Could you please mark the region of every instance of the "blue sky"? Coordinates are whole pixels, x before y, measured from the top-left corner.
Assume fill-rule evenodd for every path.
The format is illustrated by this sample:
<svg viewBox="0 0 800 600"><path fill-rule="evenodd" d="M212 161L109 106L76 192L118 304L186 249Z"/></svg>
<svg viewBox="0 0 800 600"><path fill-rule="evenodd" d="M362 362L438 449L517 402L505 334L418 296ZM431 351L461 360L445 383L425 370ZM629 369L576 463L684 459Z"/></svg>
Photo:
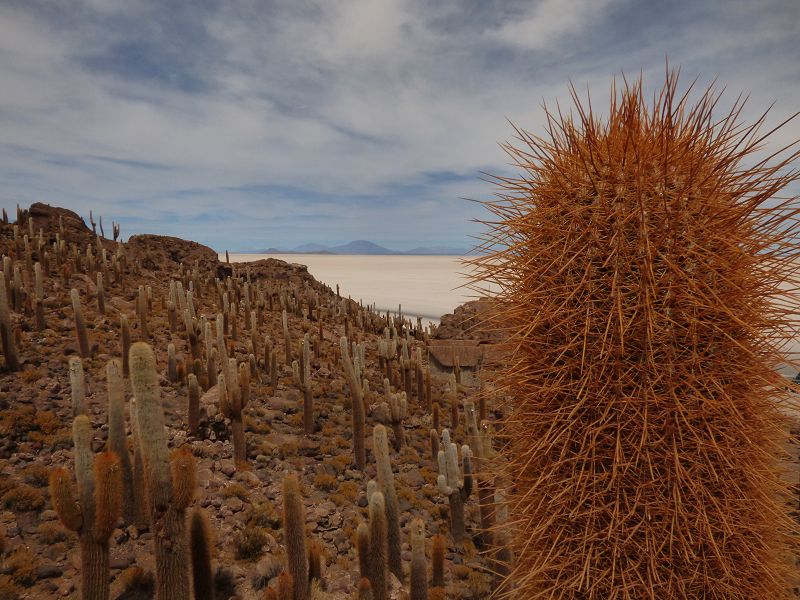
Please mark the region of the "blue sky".
<svg viewBox="0 0 800 600"><path fill-rule="evenodd" d="M289 247L308 242L335 244L365 238L399 250L422 245L470 246L478 227L470 220L485 216L478 205L460 198L487 199L494 189L480 178L480 172L508 173L507 159L497 144L512 137L509 120L531 131L543 132L542 102L568 104L568 82L590 89L596 105L604 104L613 76L643 74L647 83L657 86L663 78L665 57L681 68L685 85L698 75L703 85L717 77L732 101L742 91L751 94L745 116L752 118L774 102L772 123L800 110L800 2L794 0L737 1L539 0L523 2L491 0L318 0L243 0L175 2L164 0L0 0L0 205L10 208L40 200L121 222L123 237L140 232L176 235L206 243L219 250ZM778 134L770 146L800 138L800 124L794 122Z"/></svg>

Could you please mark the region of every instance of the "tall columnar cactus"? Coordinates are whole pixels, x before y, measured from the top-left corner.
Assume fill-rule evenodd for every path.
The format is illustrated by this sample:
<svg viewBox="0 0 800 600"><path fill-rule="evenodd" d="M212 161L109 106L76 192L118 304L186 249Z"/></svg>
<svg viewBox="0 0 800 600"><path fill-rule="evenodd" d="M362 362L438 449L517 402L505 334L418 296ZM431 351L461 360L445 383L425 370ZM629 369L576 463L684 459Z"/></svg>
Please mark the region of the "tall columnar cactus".
<svg viewBox="0 0 800 600"><path fill-rule="evenodd" d="M450 432L445 429L442 433L442 448L439 452L438 457L439 474L437 480L439 490L448 498L450 509L451 531L454 541L459 544L463 542L465 532L464 503L471 493L472 485L471 452L468 446L462 446L462 465L459 467L458 450L456 444L450 441Z"/></svg>
<svg viewBox="0 0 800 600"><path fill-rule="evenodd" d="M284 338L285 360L285 365L292 365L292 358L291 337L289 328L287 311L283 309L282 314L282 322Z"/></svg>
<svg viewBox="0 0 800 600"><path fill-rule="evenodd" d="M292 576L294 583L294 600L306 600L308 588L308 561L306 551L305 528L305 515L299 481L296 475L292 473L284 477L283 484L283 523L289 572Z"/></svg>
<svg viewBox="0 0 800 600"><path fill-rule="evenodd" d="M211 561L211 553L212 545L210 528L207 515L202 508L196 507L192 512L190 520L190 544L194 600L214 600L214 576Z"/></svg>
<svg viewBox="0 0 800 600"><path fill-rule="evenodd" d="M176 349L174 343L168 343L168 366L167 371L168 379L170 383L177 383L178 381Z"/></svg>
<svg viewBox="0 0 800 600"><path fill-rule="evenodd" d="M455 375L451 374L448 380L448 397L450 413L450 428L455 433L459 423L459 413L458 390L458 386Z"/></svg>
<svg viewBox="0 0 800 600"><path fill-rule="evenodd" d="M310 365L310 352L308 335L306 334L302 342L302 347L301 356L302 366L296 361L292 361L293 376L295 384L302 392L304 397L303 410L304 432L308 435L312 434L314 430L313 399Z"/></svg>
<svg viewBox="0 0 800 600"><path fill-rule="evenodd" d="M220 376L218 382L220 389L220 410L231 422L231 434L233 445L233 459L239 466L247 463L247 450L244 426L244 410L249 401L250 389L249 364L243 363L236 365L236 359L231 358L228 362L229 366L227 376Z"/></svg>
<svg viewBox="0 0 800 600"><path fill-rule="evenodd" d="M197 377L193 372L188 375L188 427L190 436L196 436L199 428L200 388Z"/></svg>
<svg viewBox="0 0 800 600"><path fill-rule="evenodd" d="M351 394L354 461L357 469L363 470L366 462L365 437L365 412L364 408L362 383L356 372L355 366L350 356L347 338L342 336L340 340L341 357L345 374Z"/></svg>
<svg viewBox="0 0 800 600"><path fill-rule="evenodd" d="M394 436L394 446L396 451L400 451L405 442L404 420L407 415L407 405L406 392L394 393L389 392L389 398L390 418ZM385 380L385 385L388 384L388 380Z"/></svg>
<svg viewBox="0 0 800 600"><path fill-rule="evenodd" d="M432 575L431 582L433 587L442 587L445 585L444 576L444 572L446 545L446 540L443 535L438 534L432 537L431 563L432 561Z"/></svg>
<svg viewBox="0 0 800 600"><path fill-rule="evenodd" d="M77 337L80 355L83 358L88 358L90 355L90 348L87 331L79 296L78 290L73 288L70 293L75 323Z"/></svg>
<svg viewBox="0 0 800 600"><path fill-rule="evenodd" d="M100 315L105 315L105 291L104 286L103 273L98 271L96 278L96 287L97 303L98 311Z"/></svg>
<svg viewBox="0 0 800 600"><path fill-rule="evenodd" d="M57 468L50 474L50 492L54 508L64 526L78 534L80 542L81 558L81 599L86 600L108 600L110 575L109 564L109 540L121 513L122 501L122 485L119 458L112 452L105 452L94 457L92 450L92 427L87 415L78 415L73 421L73 436L75 451L75 473L78 489L76 495L70 472L63 468Z"/></svg>
<svg viewBox="0 0 800 600"><path fill-rule="evenodd" d="M144 285L140 285L138 289L138 293L136 307L140 328L140 336L142 340L149 340L150 336L148 324L149 305L146 292Z"/></svg>
<svg viewBox="0 0 800 600"><path fill-rule="evenodd" d="M403 581L401 546L402 542L400 533L399 516L399 507L389 453L387 430L384 426L379 424L373 429L373 449L375 456L379 484L385 500L386 514L388 525L388 551L389 569L395 574L399 581Z"/></svg>
<svg viewBox="0 0 800 600"><path fill-rule="evenodd" d="M189 554L185 513L193 497L195 489L195 466L192 454L185 452L174 454L171 462L168 450L155 358L151 347L142 341L132 344L130 355L131 383L136 401L136 411L137 435L142 454L145 486L149 497L147 503L155 549L157 596L159 600L189 600Z"/></svg>
<svg viewBox="0 0 800 600"><path fill-rule="evenodd" d="M779 370L798 328L797 199L776 196L800 176L785 165L796 157L761 152L769 136L741 122L739 102L729 114L714 114L721 102L717 91L687 94L679 90L675 72L650 99L640 80L615 89L602 118L575 97L576 109L550 112L545 138L517 129L518 142L505 148L522 172L519 177L499 177L500 198L488 204L492 221L485 239L489 253L475 260L477 278L495 284L492 323L506 335L511 356L497 382L509 394L502 426L507 467L511 541L516 561L505 598L626 599L646 598L790 598L790 580L796 573L798 523L790 515L788 482L780 478L782 447L789 436L783 409L795 403Z"/></svg>
<svg viewBox="0 0 800 600"><path fill-rule="evenodd" d="M425 554L425 532L424 523L421 518L416 518L411 522L410 527L411 562L410 569L410 600L428 600L427 560Z"/></svg>
<svg viewBox="0 0 800 600"><path fill-rule="evenodd" d="M69 376L71 391L72 415L76 417L81 414L87 414L86 398L85 377L82 362L79 357L71 357L69 361Z"/></svg>
<svg viewBox="0 0 800 600"><path fill-rule="evenodd" d="M109 361L106 367L106 372L108 396L108 440L110 448L119 457L122 486L123 512L124 521L129 524L135 521L137 509L137 502L142 499L142 491L134 488L132 465L128 447L125 425L125 409L124 382L120 363L117 359Z"/></svg>
<svg viewBox="0 0 800 600"><path fill-rule="evenodd" d="M492 545L492 515L494 511L493 500L494 492L489 470L487 466L488 457L485 447L485 440L487 436L478 427L474 403L470 401L465 401L464 409L469 448L474 450L472 466L475 473L474 484L477 489L477 493L479 504L481 524L481 538L484 546Z"/></svg>
<svg viewBox="0 0 800 600"><path fill-rule="evenodd" d="M374 600L388 600L388 572L387 568L388 540L388 527L386 515L386 508L383 494L378 490L369 497L369 519L370 541L369 574Z"/></svg>
<svg viewBox="0 0 800 600"><path fill-rule="evenodd" d="M360 577L369 577L370 543L370 533L368 524L362 521L358 526L356 532L356 545L359 562L359 573Z"/></svg>
<svg viewBox="0 0 800 600"><path fill-rule="evenodd" d="M131 343L131 338L129 321L126 315L121 314L121 331L122 357L122 365L123 375L127 377L130 373L129 362L129 355Z"/></svg>

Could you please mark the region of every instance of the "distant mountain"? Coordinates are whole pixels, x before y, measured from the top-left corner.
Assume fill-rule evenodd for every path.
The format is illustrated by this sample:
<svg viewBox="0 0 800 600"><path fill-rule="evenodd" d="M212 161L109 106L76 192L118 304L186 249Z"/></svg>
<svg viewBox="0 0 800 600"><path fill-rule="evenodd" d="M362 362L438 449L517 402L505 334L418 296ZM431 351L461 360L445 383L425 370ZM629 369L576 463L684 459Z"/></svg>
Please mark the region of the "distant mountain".
<svg viewBox="0 0 800 600"><path fill-rule="evenodd" d="M330 254L353 255L462 255L467 254L467 250L462 248L443 246L426 246L418 247L406 252L399 252L384 247L367 240L357 240L346 244L335 246L329 246L313 243L309 243L298 246L290 250L283 250L272 247L257 253L266 254Z"/></svg>
<svg viewBox="0 0 800 600"><path fill-rule="evenodd" d="M338 254L378 255L382 255L399 254L396 252L366 240L357 240L344 245L336 246L329 248L330 253Z"/></svg>
<svg viewBox="0 0 800 600"><path fill-rule="evenodd" d="M466 255L469 251L463 248L443 246L430 246L428 247L418 247L403 253L405 254L414 255Z"/></svg>
<svg viewBox="0 0 800 600"><path fill-rule="evenodd" d="M309 244L304 244L293 249L291 252L300 253L312 253L327 252L331 250L328 246L312 243L307 243Z"/></svg>

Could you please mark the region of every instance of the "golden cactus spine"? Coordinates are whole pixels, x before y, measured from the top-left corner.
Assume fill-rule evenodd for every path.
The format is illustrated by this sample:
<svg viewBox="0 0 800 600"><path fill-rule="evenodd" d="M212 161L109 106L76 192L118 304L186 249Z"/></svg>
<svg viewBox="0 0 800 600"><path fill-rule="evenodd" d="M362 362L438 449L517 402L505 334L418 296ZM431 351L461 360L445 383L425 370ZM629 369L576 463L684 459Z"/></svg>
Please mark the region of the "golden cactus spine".
<svg viewBox="0 0 800 600"><path fill-rule="evenodd" d="M511 543L515 559L506 598L557 596L566 600L665 598L788 599L798 553L798 524L788 512L788 484L781 479L781 445L789 438L784 411L797 404L778 369L798 329L797 198L780 198L780 191L799 177L787 165L797 154L763 151L770 136L740 120L741 102L724 114L716 114L723 101L715 90L683 92L673 71L651 96L640 79L613 88L608 108L599 115L573 91L574 108L549 113L544 137L517 129L517 142L504 146L521 175L499 178L499 198L487 204L491 215L484 246L489 252L473 260L477 285L490 281L495 287L489 325L501 330L511 355L497 381L509 394L502 425L510 521Z"/></svg>

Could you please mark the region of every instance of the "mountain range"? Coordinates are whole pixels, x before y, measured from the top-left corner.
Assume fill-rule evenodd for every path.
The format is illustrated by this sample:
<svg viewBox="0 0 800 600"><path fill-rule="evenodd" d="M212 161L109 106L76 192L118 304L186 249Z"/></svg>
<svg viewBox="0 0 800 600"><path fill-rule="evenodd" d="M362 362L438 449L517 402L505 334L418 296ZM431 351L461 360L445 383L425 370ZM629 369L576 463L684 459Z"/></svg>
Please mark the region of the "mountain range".
<svg viewBox="0 0 800 600"><path fill-rule="evenodd" d="M265 254L329 254L352 255L463 255L468 253L467 249L454 247L440 246L419 247L406 251L396 251L384 247L367 240L356 240L343 245L331 246L313 243L304 244L291 249L278 249L273 247L252 253Z"/></svg>

